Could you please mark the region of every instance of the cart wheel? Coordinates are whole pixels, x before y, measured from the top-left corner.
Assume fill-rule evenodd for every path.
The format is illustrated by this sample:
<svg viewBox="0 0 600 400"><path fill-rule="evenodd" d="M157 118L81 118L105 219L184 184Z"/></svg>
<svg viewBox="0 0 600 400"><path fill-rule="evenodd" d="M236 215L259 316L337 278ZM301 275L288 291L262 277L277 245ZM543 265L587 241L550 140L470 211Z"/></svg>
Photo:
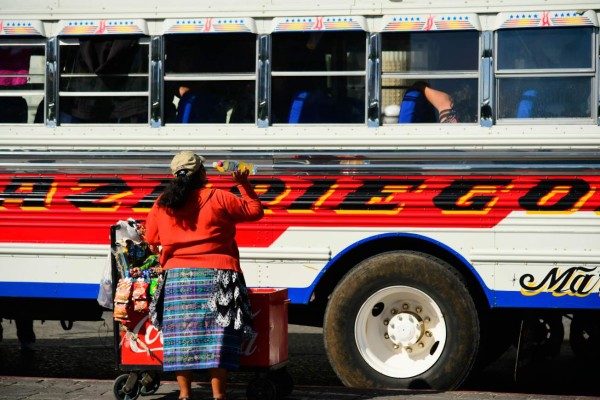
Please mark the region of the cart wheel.
<svg viewBox="0 0 600 400"><path fill-rule="evenodd" d="M269 375L269 379L276 384L276 394L279 399L287 396L292 393L294 386L294 382L293 378L289 372L286 368L283 368L272 372Z"/></svg>
<svg viewBox="0 0 600 400"><path fill-rule="evenodd" d="M248 400L275 400L277 397L277 389L275 383L270 380L266 378L258 377L249 382L247 387L246 394Z"/></svg>
<svg viewBox="0 0 600 400"><path fill-rule="evenodd" d="M140 392L141 396L148 396L153 394L157 391L160 386L160 380L158 377L146 386L141 385Z"/></svg>
<svg viewBox="0 0 600 400"><path fill-rule="evenodd" d="M127 394L124 390L130 375L128 374L124 374L116 378L113 386L113 390L116 400L134 400L138 398L140 394L141 386L137 378L131 390Z"/></svg>
<svg viewBox="0 0 600 400"><path fill-rule="evenodd" d="M154 394L160 386L160 374L152 371L144 372L139 380L140 386L140 393L142 396L146 396Z"/></svg>

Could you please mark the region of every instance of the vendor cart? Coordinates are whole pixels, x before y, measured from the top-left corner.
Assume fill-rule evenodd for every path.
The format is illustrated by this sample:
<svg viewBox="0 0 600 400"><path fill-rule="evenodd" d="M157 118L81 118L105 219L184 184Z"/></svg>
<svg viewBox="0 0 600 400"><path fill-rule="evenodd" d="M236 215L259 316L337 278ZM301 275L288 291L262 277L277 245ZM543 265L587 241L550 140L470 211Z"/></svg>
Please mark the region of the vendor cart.
<svg viewBox="0 0 600 400"><path fill-rule="evenodd" d="M293 380L286 368L288 360L288 322L287 309L289 303L287 289L261 288L249 288L249 296L254 317L253 324L255 335L243 342L241 352L240 371L254 372L254 378L247 384L246 395L249 400L269 400L282 399L293 391ZM160 376L162 371L163 349L162 333L151 323L148 311L137 311L129 303L126 319L119 315L114 321L114 341L115 369L126 372L116 378L113 387L116 400L132 400L155 393L160 385ZM123 279L123 263L128 262L134 264L136 261L122 255L123 229L123 220L111 227L111 258L113 278L113 291L116 303L119 292L118 285ZM143 252L136 252L141 256Z"/></svg>

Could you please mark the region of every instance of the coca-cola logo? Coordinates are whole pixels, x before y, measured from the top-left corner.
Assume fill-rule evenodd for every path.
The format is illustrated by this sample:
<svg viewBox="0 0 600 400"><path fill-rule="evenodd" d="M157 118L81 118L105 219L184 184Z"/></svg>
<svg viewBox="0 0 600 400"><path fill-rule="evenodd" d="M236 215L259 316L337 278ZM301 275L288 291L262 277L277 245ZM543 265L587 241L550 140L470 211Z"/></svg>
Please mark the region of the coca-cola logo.
<svg viewBox="0 0 600 400"><path fill-rule="evenodd" d="M148 350L153 352L156 351L163 351L163 338L162 331L155 328L152 324L148 323L148 315L140 320L133 330L133 332L138 339L139 340L130 340L130 347L132 352L137 353L146 353ZM145 326L145 334L140 335L140 333Z"/></svg>

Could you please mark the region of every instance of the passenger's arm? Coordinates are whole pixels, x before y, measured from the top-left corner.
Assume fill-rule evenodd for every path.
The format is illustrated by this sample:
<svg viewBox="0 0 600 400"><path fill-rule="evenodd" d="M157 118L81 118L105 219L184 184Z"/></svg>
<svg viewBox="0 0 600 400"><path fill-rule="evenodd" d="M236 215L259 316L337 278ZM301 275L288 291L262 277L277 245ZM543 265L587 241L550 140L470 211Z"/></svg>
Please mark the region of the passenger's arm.
<svg viewBox="0 0 600 400"><path fill-rule="evenodd" d="M451 96L444 92L436 90L426 86L424 89L424 93L428 101L437 109L439 116L439 122L444 123L457 123L454 107L453 101Z"/></svg>

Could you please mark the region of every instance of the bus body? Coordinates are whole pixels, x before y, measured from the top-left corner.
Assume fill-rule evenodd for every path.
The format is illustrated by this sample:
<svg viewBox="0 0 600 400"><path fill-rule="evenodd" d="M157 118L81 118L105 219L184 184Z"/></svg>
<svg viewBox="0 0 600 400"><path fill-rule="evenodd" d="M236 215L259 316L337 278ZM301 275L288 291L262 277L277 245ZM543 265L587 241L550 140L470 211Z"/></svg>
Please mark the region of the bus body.
<svg viewBox="0 0 600 400"><path fill-rule="evenodd" d="M260 222L239 225L236 239L249 286L289 288L291 322L322 325L328 358L346 386L450 389L458 387L474 368L498 357L530 323L540 335L530 338L541 357L555 355L564 335L562 315L572 317L570 339L577 356L588 357L599 353L600 265L600 167L598 2L589 1L474 1L362 0L301 1L265 0L180 1L176 4L157 0L75 2L42 0L26 2L0 1L0 317L70 320L98 320L103 309L95 302L109 249L109 226L128 217L142 221L167 181L169 160L179 150L192 150L206 157L208 164L224 158L254 162L258 172L251 179L266 210ZM407 94L419 81L451 96L457 123L399 122ZM232 179L208 168L210 185L236 192Z"/></svg>

